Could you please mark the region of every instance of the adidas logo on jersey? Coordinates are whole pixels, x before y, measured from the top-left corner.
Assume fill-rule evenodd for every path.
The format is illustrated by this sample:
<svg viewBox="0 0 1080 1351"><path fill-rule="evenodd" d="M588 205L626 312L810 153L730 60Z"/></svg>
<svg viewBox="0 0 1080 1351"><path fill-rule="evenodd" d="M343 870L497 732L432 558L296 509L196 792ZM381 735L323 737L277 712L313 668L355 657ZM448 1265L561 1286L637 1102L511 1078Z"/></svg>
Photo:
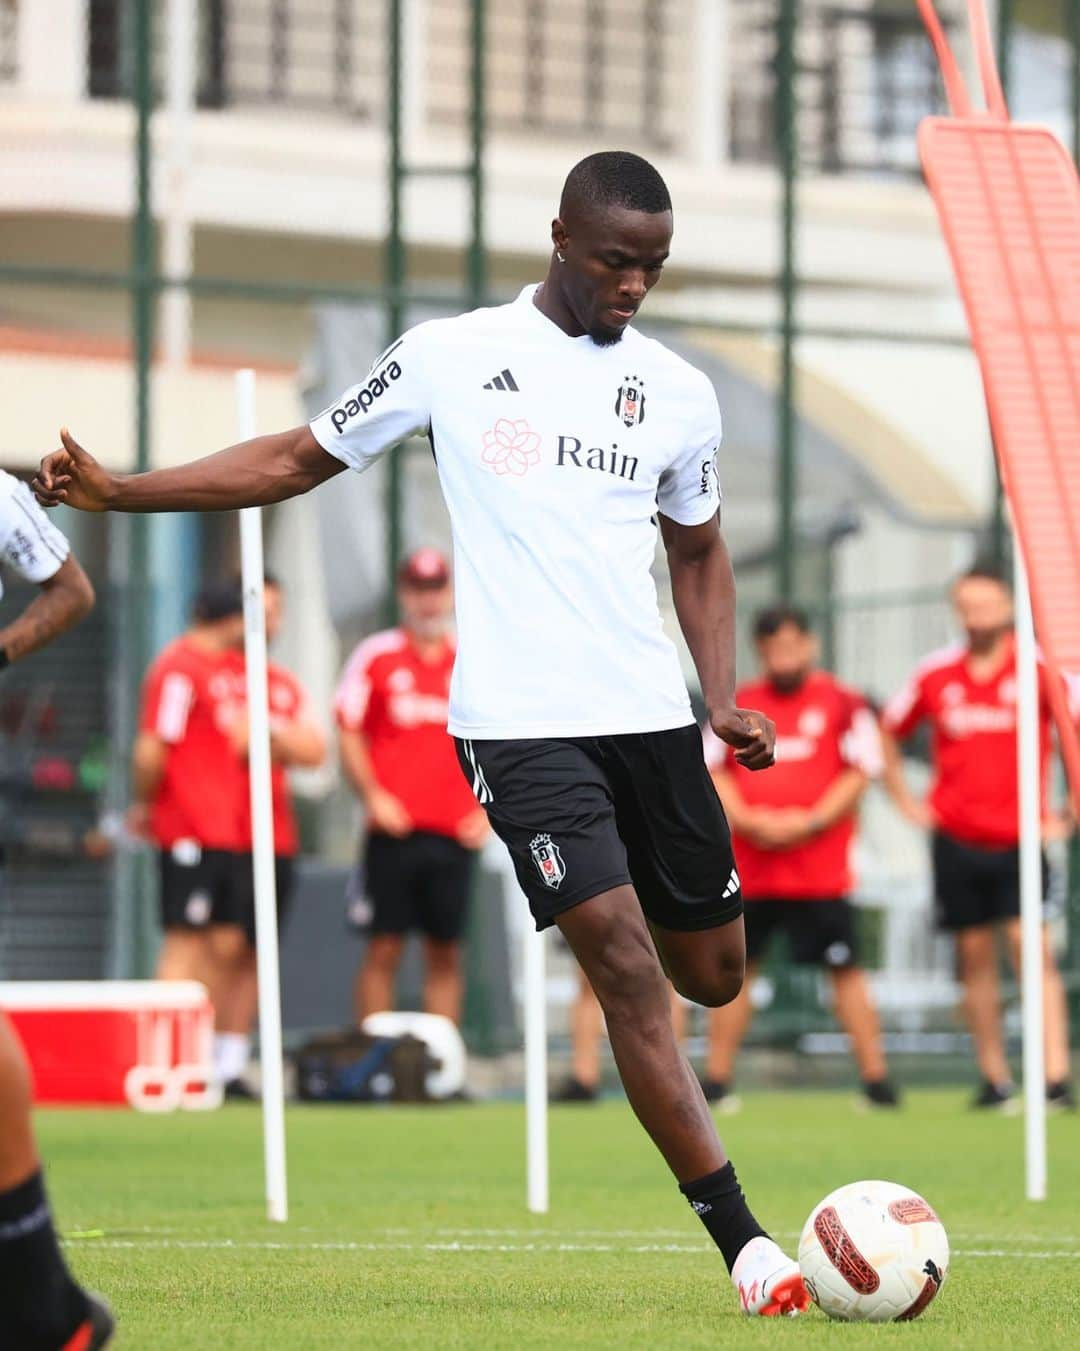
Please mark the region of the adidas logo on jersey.
<svg viewBox="0 0 1080 1351"><path fill-rule="evenodd" d="M507 392L519 392L519 388L510 370L507 368L484 384L482 389L489 390L497 390Z"/></svg>

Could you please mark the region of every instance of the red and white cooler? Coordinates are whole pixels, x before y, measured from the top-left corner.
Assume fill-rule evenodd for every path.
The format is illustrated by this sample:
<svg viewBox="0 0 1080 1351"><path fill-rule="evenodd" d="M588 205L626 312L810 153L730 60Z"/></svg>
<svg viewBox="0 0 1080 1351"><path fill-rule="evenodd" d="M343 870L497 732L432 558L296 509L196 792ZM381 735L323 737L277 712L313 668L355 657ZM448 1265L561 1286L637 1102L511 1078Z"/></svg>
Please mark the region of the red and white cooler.
<svg viewBox="0 0 1080 1351"><path fill-rule="evenodd" d="M0 982L0 1008L9 1016L25 1048L33 1072L35 1101L44 1105L127 1104L142 1111L167 1112L180 1108L204 1110L218 1106L222 1096L212 1074L213 1012L205 986L195 981L107 981L99 982Z"/></svg>

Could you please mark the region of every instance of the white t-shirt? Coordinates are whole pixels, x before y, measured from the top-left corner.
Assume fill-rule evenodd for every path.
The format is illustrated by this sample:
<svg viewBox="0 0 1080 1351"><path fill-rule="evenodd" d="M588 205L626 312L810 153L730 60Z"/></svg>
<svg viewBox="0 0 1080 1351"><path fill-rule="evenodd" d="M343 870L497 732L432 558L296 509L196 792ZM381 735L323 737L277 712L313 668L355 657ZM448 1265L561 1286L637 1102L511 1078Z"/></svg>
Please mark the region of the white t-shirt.
<svg viewBox="0 0 1080 1351"><path fill-rule="evenodd" d="M66 538L51 522L44 511L37 503L27 485L5 471L0 470L0 562L12 569L25 580L36 583L44 582L54 575L69 555L70 547ZM0 597L3 593L3 582L0 576Z"/></svg>
<svg viewBox="0 0 1080 1351"><path fill-rule="evenodd" d="M315 437L328 452L361 472L388 448L412 434L429 434L453 531L458 651L451 687L449 731L463 738L502 739L635 733L675 728L693 721L675 647L663 632L650 566L656 553L656 510L684 526L705 523L717 513L720 497L715 457L722 431L716 398L708 377L660 344L628 328L620 342L600 347L588 337L569 337L535 307L530 286L513 303L418 325L381 355L367 376L310 424Z"/></svg>

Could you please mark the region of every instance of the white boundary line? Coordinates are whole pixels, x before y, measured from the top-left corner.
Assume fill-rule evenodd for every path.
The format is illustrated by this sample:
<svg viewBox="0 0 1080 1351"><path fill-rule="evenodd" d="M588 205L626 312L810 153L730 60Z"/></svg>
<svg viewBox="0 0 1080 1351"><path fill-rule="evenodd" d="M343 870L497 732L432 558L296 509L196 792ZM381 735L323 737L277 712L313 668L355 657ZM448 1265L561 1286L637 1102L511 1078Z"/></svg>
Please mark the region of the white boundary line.
<svg viewBox="0 0 1080 1351"><path fill-rule="evenodd" d="M488 1242L324 1241L290 1241L211 1239L103 1239L67 1239L66 1246L132 1251L158 1250L237 1251L474 1253L479 1252L524 1253L557 1252L647 1254L700 1254L716 1251L710 1243L661 1243L631 1244L524 1242ZM1035 1260L1080 1259L1080 1250L1023 1250L996 1248L952 1248L952 1257L983 1259Z"/></svg>

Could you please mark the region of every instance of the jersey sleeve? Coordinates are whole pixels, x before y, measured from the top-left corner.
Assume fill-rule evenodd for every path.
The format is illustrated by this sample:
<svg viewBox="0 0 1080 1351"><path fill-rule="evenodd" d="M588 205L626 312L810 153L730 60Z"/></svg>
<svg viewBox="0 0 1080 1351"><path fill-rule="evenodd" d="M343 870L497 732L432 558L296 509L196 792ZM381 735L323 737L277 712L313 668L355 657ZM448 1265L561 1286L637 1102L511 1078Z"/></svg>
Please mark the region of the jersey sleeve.
<svg viewBox="0 0 1080 1351"><path fill-rule="evenodd" d="M371 702L372 689L371 664L362 644L351 657L345 668L334 699L334 715L340 729L351 732L360 732L364 730Z"/></svg>
<svg viewBox="0 0 1080 1351"><path fill-rule="evenodd" d="M51 522L42 508L38 505L26 484L16 481L0 502L0 560L26 581L40 584L54 576L70 554L70 546L66 538Z"/></svg>
<svg viewBox="0 0 1080 1351"><path fill-rule="evenodd" d="M151 669L144 684L140 725L140 730L154 735L167 744L175 745L184 740L196 694L194 682L189 673L165 662L158 662Z"/></svg>
<svg viewBox="0 0 1080 1351"><path fill-rule="evenodd" d="M879 724L874 712L864 698L855 691L850 691L843 710L840 740L840 755L843 762L849 767L857 770L868 778L879 778L884 770L884 759Z"/></svg>
<svg viewBox="0 0 1080 1351"><path fill-rule="evenodd" d="M311 431L324 450L359 472L366 470L386 451L409 436L426 431L430 424L431 395L424 360L424 348L427 342L426 324L411 330L385 351L375 362L364 379L345 391L337 401L317 416L310 424Z"/></svg>
<svg viewBox="0 0 1080 1351"><path fill-rule="evenodd" d="M711 382L703 377L698 411L688 433L686 442L678 455L661 474L658 488L657 505L661 513L679 524L690 526L701 524L711 519L719 509L721 501L717 457L722 435L721 415Z"/></svg>
<svg viewBox="0 0 1080 1351"><path fill-rule="evenodd" d="M918 672L912 674L904 685L885 705L882 716L882 725L887 732L901 741L909 736L929 713L924 683Z"/></svg>

